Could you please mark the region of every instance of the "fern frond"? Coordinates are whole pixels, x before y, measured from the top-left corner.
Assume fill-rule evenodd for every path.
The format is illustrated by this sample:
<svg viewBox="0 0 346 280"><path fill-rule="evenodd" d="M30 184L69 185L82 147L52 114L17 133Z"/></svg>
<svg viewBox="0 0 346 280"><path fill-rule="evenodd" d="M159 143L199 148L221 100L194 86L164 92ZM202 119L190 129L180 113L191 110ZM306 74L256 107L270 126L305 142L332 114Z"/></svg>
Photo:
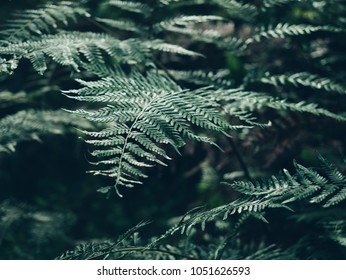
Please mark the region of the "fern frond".
<svg viewBox="0 0 346 280"><path fill-rule="evenodd" d="M46 33L50 33L58 28L59 24L68 25L69 21L76 21L78 16L90 17L90 16L86 9L77 5L76 3L69 1L62 1L59 3L54 3L50 2L42 6L37 9L27 10L13 15L16 19L8 20L0 32L0 43L4 45L23 41L34 38L34 36L40 36Z"/></svg>
<svg viewBox="0 0 346 280"><path fill-rule="evenodd" d="M310 203L318 203L323 205L323 207L329 207L338 204L346 199L346 177L340 173L335 166L320 157L323 164L323 168L326 172L326 175L320 173L311 168L307 168L299 164L295 163L295 168L296 174L292 175L285 169L280 176L273 176L267 180L251 182L235 182L229 185L241 193L250 196L263 197L271 197L275 203L284 204L298 200L309 198Z"/></svg>
<svg viewBox="0 0 346 280"><path fill-rule="evenodd" d="M193 4L201 2L202 3L206 2L203 0L194 0L190 1L176 0L159 0L159 2L161 5L165 5L178 4L176 3L180 4L184 4L188 3L189 6L192 1Z"/></svg>
<svg viewBox="0 0 346 280"><path fill-rule="evenodd" d="M286 110L295 112L308 113L318 116L326 116L333 119L340 121L346 121L346 116L339 114L334 113L322 108L319 108L317 104L311 103L307 103L303 101L296 103L289 102L286 100L275 97L269 96L261 93L240 91L235 93L231 92L228 94L223 93L226 96L222 97L222 93L218 97L228 102L223 108L226 113L231 115L237 112L247 112L248 114L262 108L271 108L280 111L287 111Z"/></svg>
<svg viewBox="0 0 346 280"><path fill-rule="evenodd" d="M152 13L153 9L148 5L143 3L132 1L109 0L108 0L105 4L119 8L129 12L137 13L142 14L146 16L148 16Z"/></svg>
<svg viewBox="0 0 346 280"><path fill-rule="evenodd" d="M215 72L208 72L200 70L192 71L183 71L169 70L169 72L175 79L180 80L198 85L211 85L220 88L226 88L231 86L232 82L228 79L227 79L229 75L229 70L225 69L223 69Z"/></svg>
<svg viewBox="0 0 346 280"><path fill-rule="evenodd" d="M175 5L173 4L182 5L197 5L201 4L216 5L224 9L225 12L230 16L234 18L239 18L248 21L252 20L258 13L255 5L249 4L245 4L239 1L233 0L160 0L161 5Z"/></svg>
<svg viewBox="0 0 346 280"><path fill-rule="evenodd" d="M101 49L115 58L121 61L127 53L130 57L126 57L133 60L131 48L126 43L104 34L89 33L71 32L54 35L44 35L39 39L21 43L14 43L4 47L0 47L0 55L11 55L18 60L25 58L29 59L36 71L42 74L46 69L46 55L58 63L65 66L70 66L79 71L80 60L81 62L80 53L87 57L92 56L95 47ZM138 52L136 52L137 58L138 56Z"/></svg>
<svg viewBox="0 0 346 280"><path fill-rule="evenodd" d="M190 234L193 227L200 224L203 230L207 222L215 220L221 216L225 219L230 215L237 213L239 214L243 212L260 212L264 209L268 207L270 201L250 198L242 198L225 205L224 205L205 211L200 211L184 217L178 224L171 228L162 235L156 239L148 245L149 248L157 246L162 240L169 237L177 232L188 235Z"/></svg>
<svg viewBox="0 0 346 280"><path fill-rule="evenodd" d="M154 164L164 164L160 158L169 158L164 150L159 147L158 143L171 145L176 151L185 144L184 139L213 143L209 138L194 134L190 128L190 123L205 129L223 131L228 128L228 123L215 111L218 105L208 97L209 93L206 89L191 91L183 91L174 83L167 78L158 75L154 72L149 72L145 77L136 71L127 76L119 69L115 69L113 75L94 82L77 81L84 87L76 90L71 90L64 92L70 97L81 101L98 102L107 104L98 110L90 111L80 109L72 112L91 121L105 123L108 127L103 131L96 133L86 133L98 141L89 142L99 147L105 146L105 149L95 150L92 154L102 160L94 163L109 166L105 169L92 171L92 173L115 178L114 187L117 191L118 186L131 187L135 184L141 183L139 179L147 176L141 171L142 167L148 167ZM101 191L108 191L112 187L106 187Z"/></svg>
<svg viewBox="0 0 346 280"><path fill-rule="evenodd" d="M95 18L97 21L107 25L107 26L121 30L133 32L137 34L142 34L144 31L145 33L145 28L142 26L141 26L130 20L117 20L106 18Z"/></svg>
<svg viewBox="0 0 346 280"><path fill-rule="evenodd" d="M17 144L23 141L32 140L40 140L40 136L48 134L62 134L70 128L91 129L92 125L87 121L77 116L71 116L70 114L63 111L48 111L29 110L17 112L15 115L10 115L0 119L0 152L13 152Z"/></svg>
<svg viewBox="0 0 346 280"><path fill-rule="evenodd" d="M56 258L58 260L88 260L102 258L110 254L122 249L126 248L127 243L131 242L130 239L136 234L138 230L145 226L149 224L149 222L140 222L140 223L126 231L125 233L118 237L116 241L90 242L91 243L84 242L79 244L72 250L68 251ZM125 249L124 252L129 251Z"/></svg>
<svg viewBox="0 0 346 280"><path fill-rule="evenodd" d="M262 4L261 10L264 11L268 10L273 8L280 7L291 2L299 2L301 1L293 0L264 0Z"/></svg>
<svg viewBox="0 0 346 280"><path fill-rule="evenodd" d="M202 15L204 16L198 15L199 16L193 15L191 16L183 15L159 22L153 26L154 31L158 32L165 31L174 31L178 28L181 29L186 28L192 25L197 23L201 23L213 21L218 21L223 20L223 18L218 16L210 15Z"/></svg>
<svg viewBox="0 0 346 280"><path fill-rule="evenodd" d="M160 40L146 41L131 39L121 41L113 37L106 34L102 34L87 32L67 32L54 35L44 35L38 40L33 40L21 43L14 43L4 47L0 47L0 55L12 55L14 59L18 61L23 58L29 59L36 71L41 74L47 69L46 62L46 57L50 57L56 62L64 66L69 66L78 72L84 57L91 62L95 57L99 49L114 58L117 63L135 64L145 61L150 50L154 50L174 53L184 55L194 56L199 54L185 49L177 45L166 43Z"/></svg>
<svg viewBox="0 0 346 280"><path fill-rule="evenodd" d="M231 17L238 18L248 21L250 21L254 19L257 15L258 14L257 7L251 4L244 4L238 1L232 0L212 0L211 3L215 3L216 4L224 9L225 9L226 14L227 12Z"/></svg>
<svg viewBox="0 0 346 280"><path fill-rule="evenodd" d="M285 74L281 75L267 75L267 77L263 77L260 81L264 83L271 84L275 86L290 84L295 86L299 86L299 85L325 91L336 92L342 94L346 94L346 86L340 84L328 78L320 77L317 75L305 72L301 72L290 75Z"/></svg>
<svg viewBox="0 0 346 280"><path fill-rule="evenodd" d="M237 214L259 213L270 208L284 208L291 210L286 204L309 198L311 203L315 203L314 198L318 196L324 190L333 189L332 197L326 198L320 201L323 207L329 207L346 200L346 181L345 177L339 178L342 180L336 185L330 175L325 176L317 172L311 168L307 168L299 164L295 163L295 168L296 174L292 175L285 169L280 175L272 176L267 179L251 182L237 181L230 183L225 182L226 185L240 192L242 196L236 200L227 204L216 207L206 211L200 211L184 216L180 222L152 242L148 247L154 247L164 239L177 232L188 234L195 225L201 224L203 230L206 222L217 220L221 215L225 220L231 215ZM334 166L331 171L335 174L339 172Z"/></svg>
<svg viewBox="0 0 346 280"><path fill-rule="evenodd" d="M289 36L299 36L309 34L320 31L333 32L343 32L346 30L331 26L318 26L303 24L296 24L280 23L273 27L269 26L268 28L262 27L258 29L255 33L255 35L247 39L245 42L246 45L249 45L253 43L262 41L263 39L274 38L279 38L283 39Z"/></svg>
<svg viewBox="0 0 346 280"><path fill-rule="evenodd" d="M144 42L144 46L147 48L151 50L156 50L158 51L172 53L181 55L192 56L203 56L202 54L192 51L186 49L178 45L167 43L161 40L152 40L154 41L150 41Z"/></svg>

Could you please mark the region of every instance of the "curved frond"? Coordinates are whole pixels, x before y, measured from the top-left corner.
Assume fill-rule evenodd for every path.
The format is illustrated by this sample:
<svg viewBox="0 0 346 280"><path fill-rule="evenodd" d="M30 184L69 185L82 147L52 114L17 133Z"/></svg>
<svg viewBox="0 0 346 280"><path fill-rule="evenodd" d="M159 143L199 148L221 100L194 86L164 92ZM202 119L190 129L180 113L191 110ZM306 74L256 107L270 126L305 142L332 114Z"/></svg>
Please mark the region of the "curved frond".
<svg viewBox="0 0 346 280"><path fill-rule="evenodd" d="M57 29L59 25L68 25L69 21L75 21L78 16L90 17L89 13L83 8L70 1L61 1L57 3L49 2L36 9L28 10L12 15L16 18L7 21L0 32L0 43L3 45L7 45L11 43L19 42L34 38L34 36L40 36L43 34L51 33L52 31Z"/></svg>
<svg viewBox="0 0 346 280"><path fill-rule="evenodd" d="M230 79L228 79L229 73L230 75L229 70L225 69L224 69L214 72L208 72L200 70L192 71L185 71L169 70L169 72L175 79L198 85L204 85L202 86L212 85L216 87L225 88L229 87L233 84L232 83Z"/></svg>
<svg viewBox="0 0 346 280"><path fill-rule="evenodd" d="M279 38L283 39L289 36L299 36L308 34L320 31L335 32L343 32L346 30L331 26L318 26L303 24L299 24L279 23L274 27L270 26L266 28L264 27L259 28L255 34L255 35L249 38L244 42L249 45L255 42L259 42L264 39L273 38Z"/></svg>
<svg viewBox="0 0 346 280"><path fill-rule="evenodd" d="M305 72L302 72L289 75L285 74L281 75L267 75L267 77L263 77L260 81L264 83L271 84L277 86L289 84L295 86L303 86L326 91L335 92L341 94L346 94L346 86L338 83L328 78L318 76L310 73Z"/></svg>
<svg viewBox="0 0 346 280"><path fill-rule="evenodd" d="M0 55L11 55L17 61L23 58L29 59L36 71L42 74L46 69L46 57L49 57L59 64L71 67L78 72L84 58L90 61L94 60L95 52L97 55L97 50L101 50L113 58L119 63L134 64L145 61L150 50L154 50L179 54L184 55L198 55L200 54L187 50L180 46L166 43L160 40L146 41L131 39L121 41L109 35L87 32L68 32L55 35L44 35L38 40L33 40L21 43L14 43L4 47L0 47Z"/></svg>
<svg viewBox="0 0 346 280"><path fill-rule="evenodd" d="M309 199L311 203L317 203L316 198L325 191L332 190L329 196L317 201L324 207L330 207L346 200L346 180L344 176L336 176L340 179L336 184L334 175L340 173L334 166L329 170L325 176L311 168L307 168L299 164L295 163L295 168L296 174L292 175L285 169L281 174L259 181L248 182L242 181L237 181L230 183L225 182L226 185L240 192L242 196L234 201L208 210L202 210L185 215L180 222L152 242L148 247L154 247L164 239L177 232L189 234L193 227L200 224L204 229L205 223L221 218L226 219L231 215L237 214L260 213L269 208L284 208L292 210L287 204L304 199Z"/></svg>
<svg viewBox="0 0 346 280"><path fill-rule="evenodd" d="M258 12L257 7L251 4L245 4L235 0L212 0L211 3L214 3L223 8L231 17L238 18L248 21L252 20L257 16Z"/></svg>
<svg viewBox="0 0 346 280"><path fill-rule="evenodd" d="M202 56L202 55L196 52L188 50L178 45L167 43L161 40L155 40L153 41L148 41L144 43L145 47L149 48L148 49L171 53L189 56Z"/></svg>
<svg viewBox="0 0 346 280"><path fill-rule="evenodd" d="M137 34L142 34L144 31L145 33L145 28L142 26L137 24L133 21L129 20L117 20L106 18L96 18L97 21L102 23L110 27L115 28L121 30L133 32Z"/></svg>
<svg viewBox="0 0 346 280"><path fill-rule="evenodd" d="M271 108L280 111L289 111L305 113L309 113L318 116L326 116L333 119L340 121L346 121L346 116L344 115L331 112L323 108L319 108L317 104L313 103L307 103L302 101L295 103L276 97L269 96L262 93L239 91L238 92L230 91L230 94L225 94L225 90L223 98L220 93L219 98L223 99L228 102L228 103L223 106L224 111L228 114L232 115L238 112L246 112L250 114L262 108Z"/></svg>
<svg viewBox="0 0 346 280"><path fill-rule="evenodd" d="M159 22L154 25L153 28L156 32L167 31L174 31L182 29L190 26L197 23L201 23L213 21L218 21L223 20L223 18L218 16L209 15L205 16L197 15L199 16L193 15L191 16L183 15Z"/></svg>
<svg viewBox="0 0 346 280"><path fill-rule="evenodd" d="M134 1L130 1L112 0L108 0L105 4L119 8L129 12L131 12L145 15L146 16L150 15L152 11L152 9L149 5L142 3Z"/></svg>
<svg viewBox="0 0 346 280"><path fill-rule="evenodd" d="M167 144L173 147L176 151L185 144L185 139L213 143L208 137L196 135L190 128L191 124L202 128L222 132L228 128L228 124L219 114L217 110L218 104L211 99L207 89L188 91L180 89L175 83L153 71L144 76L138 72L133 72L129 75L125 75L120 69L115 69L114 75L94 82L79 81L83 87L81 89L65 91L68 96L77 100L105 104L99 109L94 111L81 109L72 112L94 122L105 123L108 129L97 133L86 133L94 139L88 142L104 149L94 150L93 155L101 159L94 164L109 166L105 168L92 171L93 173L115 178L114 187L117 191L118 186L131 187L135 184L141 183L139 179L147 177L142 171L142 167L149 167L153 164L164 164L163 160L169 158L159 144ZM107 192L111 187L101 189Z"/></svg>
<svg viewBox="0 0 346 280"><path fill-rule="evenodd" d="M295 167L296 175L291 175L287 170L283 170L282 174L260 181L250 182L239 181L228 184L233 188L245 195L259 197L271 198L273 203L278 204L286 204L294 201L308 198L311 203L318 203L325 207L330 207L346 200L346 177L332 164L320 156L323 165L322 167L324 172L318 172L311 168L307 168L299 164L295 163Z"/></svg>

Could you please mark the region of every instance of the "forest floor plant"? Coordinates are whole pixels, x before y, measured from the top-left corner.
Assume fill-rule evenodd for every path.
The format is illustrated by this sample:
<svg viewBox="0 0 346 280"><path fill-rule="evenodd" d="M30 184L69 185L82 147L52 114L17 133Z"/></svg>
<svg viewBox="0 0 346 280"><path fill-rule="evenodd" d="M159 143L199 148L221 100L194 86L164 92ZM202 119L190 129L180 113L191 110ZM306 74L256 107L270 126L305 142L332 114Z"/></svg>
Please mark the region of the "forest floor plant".
<svg viewBox="0 0 346 280"><path fill-rule="evenodd" d="M162 0L134 1L108 0L42 1L16 6L7 5L6 10L14 13L3 23L0 33L0 167L1 201L0 208L0 258L55 258L60 259L346 259L346 176L345 146L346 120L346 70L346 2L334 0L255 0ZM39 154L38 161L47 161L49 166L38 171L39 176L23 186L16 174L31 178L30 163L25 161ZM111 225L112 232L95 229L94 218L82 213L86 203L91 208L98 208L105 227ZM118 238L111 237L118 233L120 224L132 228ZM88 234L75 234L72 229L82 224ZM75 175L85 168L96 177ZM162 200L166 205L163 217L158 214ZM136 208L136 201L147 201L145 208ZM107 210L101 206L104 200L113 205ZM156 215L162 224L154 226ZM23 244L28 235L30 242ZM97 197L97 191L105 196ZM46 186L42 197L42 186Z"/></svg>

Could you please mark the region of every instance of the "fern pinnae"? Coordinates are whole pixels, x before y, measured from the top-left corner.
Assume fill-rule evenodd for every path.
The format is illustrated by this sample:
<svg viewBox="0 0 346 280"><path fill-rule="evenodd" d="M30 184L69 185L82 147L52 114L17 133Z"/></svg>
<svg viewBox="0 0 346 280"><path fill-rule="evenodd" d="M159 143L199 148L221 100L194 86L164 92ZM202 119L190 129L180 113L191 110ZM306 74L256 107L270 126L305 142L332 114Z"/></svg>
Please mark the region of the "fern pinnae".
<svg viewBox="0 0 346 280"><path fill-rule="evenodd" d="M326 116L332 119L339 121L346 121L346 116L342 114L335 113L323 108L320 108L317 104L313 103L308 103L304 101L301 101L297 103L287 101L288 100L270 96L263 93L255 92L248 92L241 89L235 90L225 90L225 92L231 93L219 96L220 101L224 100L229 102L223 106L223 109L226 114L236 114L237 117L237 112L253 112L261 108L271 108L280 111L288 111L312 114L318 116ZM246 122L256 124L248 115L245 119Z"/></svg>
<svg viewBox="0 0 346 280"><path fill-rule="evenodd" d="M128 142L132 133L132 132L136 125L138 121L142 116L145 111L150 107L150 105L154 103L162 97L159 95L143 107L142 111L139 113L129 129L129 130L126 136L122 149L118 165L118 168L116 178L117 178L115 183L114 187L118 195L122 196L119 192L117 187L119 183L120 181L121 183L121 178L122 168L121 170L122 165L122 161L123 161Z"/></svg>
<svg viewBox="0 0 346 280"><path fill-rule="evenodd" d="M187 50L182 47L166 43L160 40L148 41L143 41L132 39L121 41L109 35L89 32L61 32L54 35L42 35L39 39L16 43L12 43L4 47L0 47L0 55L7 55L11 56L18 61L19 60L25 58L29 59L36 68L34 69L42 74L46 68L46 57L50 57L56 62L62 65L71 67L76 71L80 71L80 68L85 65L82 60L82 55L88 58L98 59L94 57L95 48L103 51L119 63L124 63L133 65L147 60L147 57L150 50L154 50L177 53L178 54L194 56L200 54Z"/></svg>
<svg viewBox="0 0 346 280"><path fill-rule="evenodd" d="M5 38L7 41L1 40L1 42L6 44L32 39L33 36L41 35L47 33L49 33L53 30L58 28L58 24L68 25L68 20L76 21L76 17L79 16L90 17L90 14L83 8L70 1L62 1L56 4L52 2L49 2L36 9L28 10L22 13L16 15L16 19L10 20L4 25L4 30L0 32L0 37Z"/></svg>
<svg viewBox="0 0 346 280"><path fill-rule="evenodd" d="M225 9L225 10L231 17L238 18L242 19L246 21L250 21L254 19L257 15L258 14L257 7L251 4L246 3L246 4L243 3L239 1L233 0L212 0L211 3L215 4Z"/></svg>
<svg viewBox="0 0 346 280"><path fill-rule="evenodd" d="M318 90L323 90L329 92L335 92L341 94L346 94L346 86L345 86L330 79L325 77L321 77L317 75L305 72L301 72L293 74L271 75L269 73L264 77L259 80L263 83L271 84L275 86L290 84L297 87L299 85L312 88Z"/></svg>
<svg viewBox="0 0 346 280"><path fill-rule="evenodd" d="M221 117L217 110L218 104L211 98L211 92L209 88L204 88L193 91L183 90L167 77L159 75L157 71L148 71L146 77L135 70L127 75L118 67L113 69L116 79L111 77L100 79L96 81L90 81L77 80L83 88L65 91L64 94L71 98L83 101L100 103L106 105L96 110L77 109L71 112L78 114L91 121L103 123L109 127L99 133L86 133L93 138L89 143L105 149L93 151L93 155L98 157L97 164L111 166L103 170L91 171L96 175L103 175L115 178L114 188L119 195L118 186L132 187L134 183L139 181L136 177L146 178L145 174L140 170L144 167L150 167L154 164L166 165L160 158L170 159L164 150L158 147L158 143L167 144L174 148L179 154L179 148L185 144L185 139L213 143L208 137L197 135L188 127L192 124L206 129L223 132L229 127L228 122Z"/></svg>
<svg viewBox="0 0 346 280"><path fill-rule="evenodd" d="M309 34L320 31L333 32L345 32L344 29L331 26L318 26L303 24L299 24L279 23L274 27L270 26L266 28L264 27L259 28L256 33L245 41L245 45L249 45L256 42L260 42L264 38L268 39L269 38L280 38L282 39L288 36L299 36Z"/></svg>
<svg viewBox="0 0 346 280"><path fill-rule="evenodd" d="M218 21L225 20L221 17L212 15L199 16L193 15L184 15L165 20L158 23L157 23L153 26L153 30L156 32L169 31L176 31L187 27L193 24L207 22L214 21ZM173 28L177 26L178 26L179 29Z"/></svg>
<svg viewBox="0 0 346 280"><path fill-rule="evenodd" d="M126 11L135 13L142 14L145 16L149 16L152 13L153 9L148 5L140 2L132 1L111 0L109 0L103 4L108 5L122 9Z"/></svg>
<svg viewBox="0 0 346 280"><path fill-rule="evenodd" d="M163 52L171 53L176 54L190 56L199 56L204 57L204 55L194 51L188 50L178 45L168 43L161 40L152 40L154 41L149 41L145 42L145 47L146 47L151 50L155 50Z"/></svg>
<svg viewBox="0 0 346 280"><path fill-rule="evenodd" d="M226 69L222 69L213 73L215 72L208 72L199 70L193 71L187 71L169 70L169 72L175 79L184 81L193 84L206 86L209 85L214 86L218 88L228 88L232 85L232 81L229 79L227 79L229 74L230 74L228 70Z"/></svg>

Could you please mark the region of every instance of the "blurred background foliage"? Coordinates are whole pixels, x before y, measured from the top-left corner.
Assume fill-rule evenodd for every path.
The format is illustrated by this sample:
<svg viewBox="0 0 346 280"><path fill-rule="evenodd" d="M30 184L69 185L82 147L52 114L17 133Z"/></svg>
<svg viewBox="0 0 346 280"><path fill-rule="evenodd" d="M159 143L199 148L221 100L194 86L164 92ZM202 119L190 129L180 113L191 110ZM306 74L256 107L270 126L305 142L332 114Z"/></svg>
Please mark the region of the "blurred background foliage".
<svg viewBox="0 0 346 280"><path fill-rule="evenodd" d="M214 147L198 143L188 143L181 152L183 156L175 156L167 168L157 167L150 171L144 187L124 190L122 198L112 196L107 199L94 188L103 185L102 179L88 174L88 146L74 133L42 136L38 141L25 141L17 144L15 152L8 153L0 151L0 259L52 259L81 242L112 240L141 221L153 221L139 232L143 240L162 233L185 213L196 206L204 205L209 208L224 204L238 197L236 192L220 184L225 173L232 179L246 179L247 171L253 178L272 174L284 168L292 169L292 159L308 166L316 166L318 153L325 155L332 161L341 164L340 159L345 156L345 123L309 115L284 112L280 114L269 109L262 112L259 118L264 121L273 120L273 126L264 129L256 128L233 132L231 141L225 137L214 135L223 152ZM305 36L292 38L289 42L279 39L259 43L249 48L244 55L206 43L196 42L187 36L172 34L162 34L166 39L203 54L206 58L184 58L160 54L156 57L165 67L180 70L203 69L207 71L226 69L234 87L247 82L248 89L275 91L275 88L256 82L256 77L268 72L273 74L287 72L311 72L326 76L332 75L338 81L345 82L346 44L345 33L322 36L311 34L308 41ZM341 1L336 9L337 1L286 1L291 3L281 5L254 21L227 15L223 9L206 4L193 6L177 6L169 12L191 14L214 14L228 17L228 24L212 26L228 34L234 34L244 38L260 25L274 25L280 22L346 26L346 7ZM315 220L296 224L284 210L268 212L269 225L251 219L243 226L241 246L237 246L238 257L251 257L251 252L263 244L278 244L286 251L285 258L298 256L289 254L288 249L308 238L321 245L320 251L307 247L298 257L327 259L346 258L346 250L332 242L321 242L321 237L312 224ZM0 91L11 91L19 96L10 104L0 104L0 118L25 108L54 109L74 107L73 102L59 93L60 89L72 86L68 71L61 66L51 65L43 77L38 76L24 60L11 78L0 76ZM344 96L333 95L333 103L307 87L298 93L293 85L289 90L277 90L281 96L300 100L303 96L305 100L318 100L335 111L346 111ZM4 22L14 11L37 7L42 1L35 0L21 1L6 0L0 3L0 24ZM228 234L226 222L209 227L207 232L196 233L201 248L211 246L213 239ZM126 11L102 5L102 1L92 0L87 3L93 16L115 18L122 17ZM82 21L71 27L71 30L87 30L101 32L100 27L89 21ZM129 33L119 31L119 38L129 38ZM246 1L259 7L263 1ZM323 5L312 8L311 2Z"/></svg>

